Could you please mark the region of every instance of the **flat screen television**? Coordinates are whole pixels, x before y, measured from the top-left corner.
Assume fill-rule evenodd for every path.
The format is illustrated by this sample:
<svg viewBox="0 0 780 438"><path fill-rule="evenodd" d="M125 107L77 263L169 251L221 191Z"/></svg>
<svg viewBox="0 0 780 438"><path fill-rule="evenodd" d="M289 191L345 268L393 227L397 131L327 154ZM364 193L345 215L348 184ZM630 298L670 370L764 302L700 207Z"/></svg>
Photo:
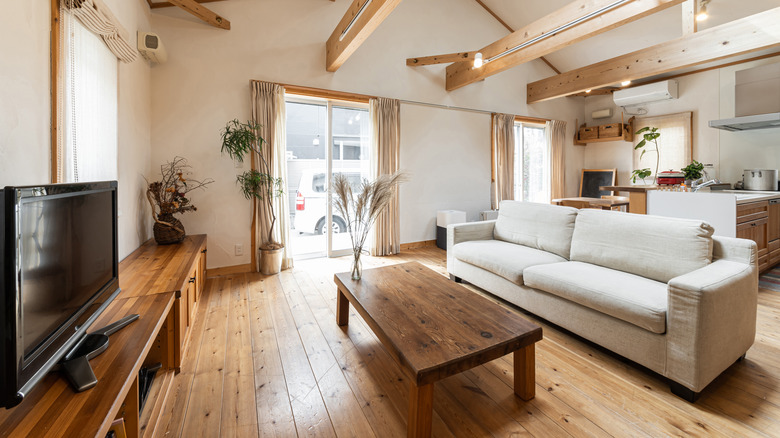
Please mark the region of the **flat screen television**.
<svg viewBox="0 0 780 438"><path fill-rule="evenodd" d="M19 404L30 391L85 335L86 330L119 292L117 234L117 182L101 182L15 187L5 187L0 194L0 280L0 355L0 405L9 408Z"/></svg>

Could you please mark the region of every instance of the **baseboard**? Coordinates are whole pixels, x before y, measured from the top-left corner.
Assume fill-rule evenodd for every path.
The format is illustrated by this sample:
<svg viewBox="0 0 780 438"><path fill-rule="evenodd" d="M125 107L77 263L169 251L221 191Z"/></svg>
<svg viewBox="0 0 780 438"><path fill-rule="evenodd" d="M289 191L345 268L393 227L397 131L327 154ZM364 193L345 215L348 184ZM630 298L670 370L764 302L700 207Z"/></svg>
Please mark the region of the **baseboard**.
<svg viewBox="0 0 780 438"><path fill-rule="evenodd" d="M207 278L211 277L228 275L246 273L252 272L252 267L251 263L247 264L238 265L215 268L206 270L206 276Z"/></svg>
<svg viewBox="0 0 780 438"><path fill-rule="evenodd" d="M400 246L400 250L403 251L436 246L436 240L429 240L427 241L414 242L406 243L402 243Z"/></svg>

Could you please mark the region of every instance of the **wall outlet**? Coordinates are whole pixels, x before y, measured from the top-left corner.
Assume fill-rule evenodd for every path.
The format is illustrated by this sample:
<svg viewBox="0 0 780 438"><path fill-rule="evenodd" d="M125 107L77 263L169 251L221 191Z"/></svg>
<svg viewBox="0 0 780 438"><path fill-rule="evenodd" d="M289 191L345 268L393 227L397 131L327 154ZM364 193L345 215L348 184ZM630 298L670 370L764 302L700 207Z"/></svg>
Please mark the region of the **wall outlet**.
<svg viewBox="0 0 780 438"><path fill-rule="evenodd" d="M235 255L236 256L242 256L244 248L243 249L243 244L236 244L234 249Z"/></svg>

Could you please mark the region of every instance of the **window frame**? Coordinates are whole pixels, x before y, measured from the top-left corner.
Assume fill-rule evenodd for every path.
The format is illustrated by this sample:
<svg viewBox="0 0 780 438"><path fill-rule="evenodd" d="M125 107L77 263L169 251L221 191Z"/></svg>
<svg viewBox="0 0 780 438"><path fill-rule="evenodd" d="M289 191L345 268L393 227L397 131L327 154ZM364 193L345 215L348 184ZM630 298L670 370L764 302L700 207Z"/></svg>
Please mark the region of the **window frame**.
<svg viewBox="0 0 780 438"><path fill-rule="evenodd" d="M529 127L546 130L546 122L541 119L525 118L516 117L514 122L515 136L515 157L513 165L515 166L514 172L515 176L519 175L521 181L524 167L523 165L525 146L525 141L524 128ZM544 164L547 171L547 178L546 185L547 191L545 199L549 199L552 185L550 167L551 156L550 145L545 143L545 151ZM522 189L518 194L518 188L521 187L516 177L513 186L513 199L521 201L527 201L523 196ZM520 165L518 170L518 163Z"/></svg>

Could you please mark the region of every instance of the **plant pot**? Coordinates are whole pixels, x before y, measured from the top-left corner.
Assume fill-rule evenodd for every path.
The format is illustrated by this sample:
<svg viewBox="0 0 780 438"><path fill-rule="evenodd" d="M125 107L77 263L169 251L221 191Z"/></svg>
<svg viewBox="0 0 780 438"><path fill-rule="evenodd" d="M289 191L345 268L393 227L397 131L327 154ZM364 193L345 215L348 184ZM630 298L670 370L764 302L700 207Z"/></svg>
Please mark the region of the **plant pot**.
<svg viewBox="0 0 780 438"><path fill-rule="evenodd" d="M273 275L279 273L281 270L282 261L284 252L284 247L277 249L260 249L260 273L267 275Z"/></svg>
<svg viewBox="0 0 780 438"><path fill-rule="evenodd" d="M153 227L153 234L156 242L160 245L164 245L178 243L182 241L186 235L186 233L182 223L177 219L171 215L159 215Z"/></svg>

